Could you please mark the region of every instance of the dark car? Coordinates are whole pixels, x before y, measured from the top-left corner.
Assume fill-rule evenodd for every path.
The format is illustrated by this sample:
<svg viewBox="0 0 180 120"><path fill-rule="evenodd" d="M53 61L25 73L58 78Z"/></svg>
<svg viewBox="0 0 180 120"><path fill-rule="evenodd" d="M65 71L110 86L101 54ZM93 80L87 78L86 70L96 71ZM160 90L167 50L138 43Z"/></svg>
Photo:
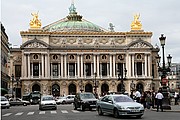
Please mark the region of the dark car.
<svg viewBox="0 0 180 120"><path fill-rule="evenodd" d="M73 106L74 106L74 110L78 110L76 109L79 108L83 111L87 108L90 110L92 110L92 108L96 108L96 104L97 100L94 95L94 94L89 92L86 92L82 93L77 93L75 96Z"/></svg>
<svg viewBox="0 0 180 120"><path fill-rule="evenodd" d="M13 98L15 99L11 98L10 97L9 102L11 106L21 105L26 106L30 104L30 102L28 101L23 100L19 98Z"/></svg>

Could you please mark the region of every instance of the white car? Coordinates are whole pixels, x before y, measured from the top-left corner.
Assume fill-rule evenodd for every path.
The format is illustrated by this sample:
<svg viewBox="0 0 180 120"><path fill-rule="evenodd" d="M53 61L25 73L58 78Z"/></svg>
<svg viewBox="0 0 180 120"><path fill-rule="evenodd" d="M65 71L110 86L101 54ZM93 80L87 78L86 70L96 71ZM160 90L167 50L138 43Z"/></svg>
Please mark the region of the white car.
<svg viewBox="0 0 180 120"><path fill-rule="evenodd" d="M52 109L56 110L57 109L57 105L55 100L53 96L51 95L44 95L40 97L42 98L41 99L39 103L39 110L48 109Z"/></svg>
<svg viewBox="0 0 180 120"><path fill-rule="evenodd" d="M96 105L97 111L99 115L104 115L102 114L106 113L114 115L115 118L118 118L120 116L136 116L137 118L141 118L141 117L144 113L144 109L143 105L132 100L129 96L125 95L120 95L120 94L118 95L107 95L102 98L103 99L98 100L97 104Z"/></svg>
<svg viewBox="0 0 180 120"><path fill-rule="evenodd" d="M10 107L10 106L9 102L7 98L3 96L0 96L1 101L0 102L1 108L5 108L9 109Z"/></svg>
<svg viewBox="0 0 180 120"><path fill-rule="evenodd" d="M58 104L70 104L74 102L74 99L75 95L68 95L64 97L59 97L59 99L55 102Z"/></svg>

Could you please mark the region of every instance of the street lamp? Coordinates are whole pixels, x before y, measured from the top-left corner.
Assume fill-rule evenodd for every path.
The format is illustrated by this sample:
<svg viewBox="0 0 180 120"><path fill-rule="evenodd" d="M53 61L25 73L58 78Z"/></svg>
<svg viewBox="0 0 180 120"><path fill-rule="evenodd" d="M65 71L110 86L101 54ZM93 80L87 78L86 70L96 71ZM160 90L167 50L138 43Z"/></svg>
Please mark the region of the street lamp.
<svg viewBox="0 0 180 120"><path fill-rule="evenodd" d="M160 38L159 36L159 38L162 48L162 54L163 64L161 68L160 65L160 59L161 57L159 55L155 58L157 58L158 66L158 72L159 72L163 73L161 75L161 82L162 88L161 88L163 96L164 96L163 103L163 108L166 109L171 109L171 108L169 104L168 91L167 86L168 80L166 79L167 75L167 72L170 72L170 67L172 56L171 58L170 53L167 58L168 63L168 67L165 66L165 60L164 49L166 36L165 38L162 33Z"/></svg>
<svg viewBox="0 0 180 120"><path fill-rule="evenodd" d="M118 80L121 80L121 90L120 90L123 95L125 91L125 90L123 82L126 78L127 71L125 67L124 71L121 71L120 70L120 69L117 70L118 74ZM123 76L123 72L125 73L125 77ZM121 76L121 77L120 78L120 76Z"/></svg>
<svg viewBox="0 0 180 120"><path fill-rule="evenodd" d="M97 83L96 76L97 78L97 73L95 71L94 75L95 79L94 80L94 94L96 98L98 97L97 94L97 86L98 88Z"/></svg>
<svg viewBox="0 0 180 120"><path fill-rule="evenodd" d="M14 80L14 76L13 73L11 77L12 79L12 99L14 97L13 92L13 84Z"/></svg>
<svg viewBox="0 0 180 120"><path fill-rule="evenodd" d="M83 81L81 79L80 88L81 94L84 90L83 87L84 89L83 82Z"/></svg>

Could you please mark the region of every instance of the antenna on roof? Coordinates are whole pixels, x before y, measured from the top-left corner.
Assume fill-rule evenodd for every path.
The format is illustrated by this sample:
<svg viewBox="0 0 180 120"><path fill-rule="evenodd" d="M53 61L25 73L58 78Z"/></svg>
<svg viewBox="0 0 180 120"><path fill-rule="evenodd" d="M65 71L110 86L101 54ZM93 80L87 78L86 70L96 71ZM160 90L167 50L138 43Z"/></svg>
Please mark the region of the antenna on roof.
<svg viewBox="0 0 180 120"><path fill-rule="evenodd" d="M111 32L114 32L114 28L115 26L111 23L109 23L109 28Z"/></svg>

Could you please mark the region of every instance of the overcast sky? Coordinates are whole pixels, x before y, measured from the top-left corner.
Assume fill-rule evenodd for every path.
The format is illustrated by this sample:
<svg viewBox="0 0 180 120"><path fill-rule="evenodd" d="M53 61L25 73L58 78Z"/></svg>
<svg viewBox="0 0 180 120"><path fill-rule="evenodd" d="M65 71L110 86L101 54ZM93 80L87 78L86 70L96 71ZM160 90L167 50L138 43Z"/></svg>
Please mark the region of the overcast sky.
<svg viewBox="0 0 180 120"><path fill-rule="evenodd" d="M173 58L172 62L180 63L180 0L74 0L76 10L79 14L83 16L83 18L100 26L106 29L110 28L109 27L109 23L112 23L115 27L115 31L124 32L130 31L130 26L133 19L133 15L140 12L140 20L143 26L144 31L153 32L152 43L154 47L156 43L160 46L159 38L162 33L166 35L165 55L171 54ZM31 13L39 11L39 19L41 19L42 27L61 19L65 17L69 14L69 8L72 0L1 0L1 20L6 30L6 32L9 38L9 42L15 45L21 45L22 42L20 34L20 31L27 31L29 28L29 23L32 18ZM161 52L159 56L162 56Z"/></svg>

